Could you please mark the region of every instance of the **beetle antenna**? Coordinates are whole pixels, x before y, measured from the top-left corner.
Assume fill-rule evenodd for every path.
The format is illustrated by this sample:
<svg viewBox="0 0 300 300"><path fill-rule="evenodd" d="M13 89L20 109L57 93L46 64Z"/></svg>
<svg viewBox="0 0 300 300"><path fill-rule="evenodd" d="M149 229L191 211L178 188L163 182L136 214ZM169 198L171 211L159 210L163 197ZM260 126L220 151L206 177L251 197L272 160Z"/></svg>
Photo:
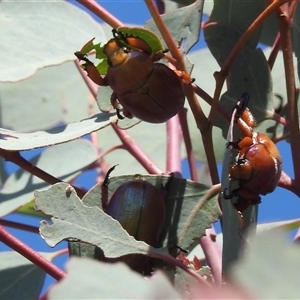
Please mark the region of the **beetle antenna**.
<svg viewBox="0 0 300 300"><path fill-rule="evenodd" d="M118 164L117 164L113 166L107 171L107 172L104 180L102 184L102 185L107 186L109 185L109 177L110 173L114 170L117 165L118 167Z"/></svg>

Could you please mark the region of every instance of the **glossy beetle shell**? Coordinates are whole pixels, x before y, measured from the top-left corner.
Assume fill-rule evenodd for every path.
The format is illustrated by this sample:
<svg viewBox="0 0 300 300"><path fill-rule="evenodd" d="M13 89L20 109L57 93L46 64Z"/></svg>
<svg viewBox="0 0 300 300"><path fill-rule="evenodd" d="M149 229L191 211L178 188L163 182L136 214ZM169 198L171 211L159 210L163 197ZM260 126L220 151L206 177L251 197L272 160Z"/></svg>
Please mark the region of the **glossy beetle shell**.
<svg viewBox="0 0 300 300"><path fill-rule="evenodd" d="M253 139L254 143L245 150L245 153L237 159L243 159L243 162L238 162L230 168L229 174L231 179L238 180L240 181L240 188L254 194L260 194L264 195L272 192L276 187L280 177L282 168L282 162L280 154L275 145L265 134L253 132Z"/></svg>
<svg viewBox="0 0 300 300"><path fill-rule="evenodd" d="M130 51L127 56L127 59L121 64L115 67L110 67L106 77L108 85L112 88L115 94L115 98L120 102L123 107L123 112L126 117L131 118L134 116L144 121L152 123L161 123L166 121L178 113L183 108L185 97L181 80L173 70L160 63L154 63L149 55L138 51Z"/></svg>
<svg viewBox="0 0 300 300"><path fill-rule="evenodd" d="M164 225L165 215L165 206L163 197L159 189L148 182L139 179L135 179L119 186L112 196L106 209L105 212L118 221L127 232L138 240L144 241L150 245L156 247L162 230Z"/></svg>
<svg viewBox="0 0 300 300"><path fill-rule="evenodd" d="M237 210L242 211L246 209L250 204L254 205L260 203L260 194L264 195L273 192L279 181L282 169L282 161L281 156L276 146L271 139L264 134L260 133L254 131L255 119L247 106L249 99L249 95L245 92L235 107L233 116L235 121L242 133L242 137L239 141L233 142L229 142L227 146L238 150L238 152L235 163L229 167L229 175L230 179L229 188L223 191L223 199L231 199L236 195L236 199L232 202ZM233 189L231 181L238 181L238 188ZM226 193L228 189L231 193Z"/></svg>

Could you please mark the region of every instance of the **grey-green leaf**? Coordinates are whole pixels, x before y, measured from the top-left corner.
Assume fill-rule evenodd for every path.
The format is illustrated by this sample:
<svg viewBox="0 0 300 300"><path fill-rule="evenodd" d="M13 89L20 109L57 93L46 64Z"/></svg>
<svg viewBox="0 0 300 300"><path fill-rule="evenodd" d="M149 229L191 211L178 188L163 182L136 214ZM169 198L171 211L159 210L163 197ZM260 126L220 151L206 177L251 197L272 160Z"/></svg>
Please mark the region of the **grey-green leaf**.
<svg viewBox="0 0 300 300"><path fill-rule="evenodd" d="M106 214L98 207L88 207L83 204L76 194L75 190L69 185L65 183L59 183L54 185L48 190L35 192L35 202L37 210L41 210L45 213L53 216L51 219L54 224L50 225L45 221L42 221L40 225L40 233L49 246L53 247L64 239L75 238L97 246L101 248L107 257L117 257L128 254L133 253L147 254L150 246L143 242L137 241L124 230L118 222Z"/></svg>
<svg viewBox="0 0 300 300"><path fill-rule="evenodd" d="M290 244L290 242L282 231L277 229L273 229L254 236L253 240L250 238L251 247L247 246L240 261L231 269L230 277L235 283L240 285L251 293L251 297L258 299L299 299L299 287L300 281L299 276L300 260L299 245L294 244Z"/></svg>
<svg viewBox="0 0 300 300"><path fill-rule="evenodd" d="M88 134L94 131L105 128L113 122L117 118L111 115L113 114L100 113L89 118L76 122L65 125L61 125L46 131L39 131L28 133L23 133L10 130L2 128L0 128L0 134L2 135L2 139L0 139L0 148L2 149L15 151L26 150L48 146L62 143L73 140L80 137Z"/></svg>
<svg viewBox="0 0 300 300"><path fill-rule="evenodd" d="M13 251L9 251L5 252L0 252L0 298L8 300L19 299L22 297L22 299L37 299L41 291L44 281L45 276L45 272L18 253Z"/></svg>
<svg viewBox="0 0 300 300"><path fill-rule="evenodd" d="M32 158L30 162L40 168L52 175L61 180L68 181L73 179L84 171L84 169L98 159L98 154L93 144L87 140L81 139L47 148L41 153ZM0 216L3 216L16 210L32 200L33 198L33 191L36 189L40 189L49 186L44 181L21 169L9 176L0 192ZM30 209L26 207L26 212L30 214Z"/></svg>
<svg viewBox="0 0 300 300"><path fill-rule="evenodd" d="M56 65L66 61L75 59L73 53L78 50L89 40L93 37L97 37L98 40L105 41L104 35L100 25L89 15L84 11L65 1L1 1L0 6L0 12L1 26L0 30L1 42L0 55L3 59L1 60L0 77L0 81L17 81L33 75L36 70L45 66Z"/></svg>
<svg viewBox="0 0 300 300"><path fill-rule="evenodd" d="M52 287L49 292L49 299L171 299L181 299L178 293L174 290L169 281L162 272L158 271L148 280L136 273L132 271L123 263L111 264L107 264L84 258L71 258L67 266L68 276Z"/></svg>
<svg viewBox="0 0 300 300"><path fill-rule="evenodd" d="M167 27L176 43L181 46L181 50L185 53L187 53L193 45L197 43L200 34L201 22L203 10L203 0L198 0L192 4L188 6L183 7L171 12L162 15L162 18ZM159 38L162 39L161 35L158 30L153 20L152 19L146 22L145 27L152 31L156 33Z"/></svg>

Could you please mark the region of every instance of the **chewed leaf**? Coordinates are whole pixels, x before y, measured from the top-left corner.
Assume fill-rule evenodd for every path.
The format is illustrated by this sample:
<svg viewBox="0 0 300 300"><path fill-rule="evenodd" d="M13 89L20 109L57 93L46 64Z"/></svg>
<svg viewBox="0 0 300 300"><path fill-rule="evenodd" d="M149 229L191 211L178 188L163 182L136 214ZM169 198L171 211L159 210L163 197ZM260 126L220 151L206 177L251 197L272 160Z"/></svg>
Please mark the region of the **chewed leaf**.
<svg viewBox="0 0 300 300"><path fill-rule="evenodd" d="M100 60L100 61L96 67L98 71L101 75L103 75L107 74L108 66L108 60L107 56L103 51L104 48L106 44L99 43L95 43L93 42L95 38L93 38L90 40L85 44L84 45L80 51L75 52L75 56L76 56L80 59L84 60L83 57L86 57L87 54L93 51L95 52L95 57ZM82 58L80 56L81 54Z"/></svg>
<svg viewBox="0 0 300 300"><path fill-rule="evenodd" d="M88 207L83 204L76 194L75 190L68 183L59 183L54 185L48 190L35 192L35 202L37 210L41 210L45 213L52 216L53 225L49 225L46 221L42 221L40 225L40 233L49 246L53 247L64 239L73 238L95 245L101 248L107 257L117 257L131 253L146 254L150 248L146 243L137 241L124 230L118 222L106 214L98 207Z"/></svg>
<svg viewBox="0 0 300 300"><path fill-rule="evenodd" d="M163 50L163 46L160 40L155 33L149 30L144 28L134 27L119 27L116 31L122 33L126 36L130 36L137 37L147 42L148 43L152 50L152 55L159 51Z"/></svg>

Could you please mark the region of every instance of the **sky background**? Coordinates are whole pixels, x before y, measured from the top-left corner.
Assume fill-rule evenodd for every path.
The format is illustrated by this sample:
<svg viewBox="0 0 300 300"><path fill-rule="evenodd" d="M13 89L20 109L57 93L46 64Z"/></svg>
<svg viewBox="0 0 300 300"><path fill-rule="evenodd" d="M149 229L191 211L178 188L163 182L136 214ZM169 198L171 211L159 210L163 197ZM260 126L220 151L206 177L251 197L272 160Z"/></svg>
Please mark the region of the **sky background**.
<svg viewBox="0 0 300 300"><path fill-rule="evenodd" d="M259 215L258 217L259 223L278 221L298 218L300 209L300 201L295 195L281 188L277 188L274 193L262 197L262 202L259 207ZM118 1L97 1L106 9L123 22L127 23L143 25L145 21L149 19L150 15L147 10L143 1L127 1L122 0ZM49 252L51 250L44 240L35 234L31 233L25 233L19 230L6 228L13 234L33 248L39 251ZM290 156L290 146L285 141L278 143L278 147L284 158L283 165L283 170L288 174L292 176L293 172L292 160ZM31 217L19 214L11 214L4 219L24 223L35 226L38 226L39 219L35 217ZM28 159L39 153L42 150L24 151L23 156ZM53 262L62 267L67 259L67 255L58 258ZM42 293L46 291L49 285L55 281L49 276L47 276ZM10 163L6 163L7 169L10 173L15 172L18 168ZM88 181L92 182L87 175L79 183L86 188ZM200 41L195 49L206 47L206 45L201 34ZM183 165L183 177L189 178L189 173L185 163ZM0 251L7 251L11 249L0 242ZM62 249L67 247L67 243L61 243L54 250ZM221 173L221 167L219 164L219 170ZM94 173L90 173L91 179ZM77 5L76 1L71 3ZM132 13L137 11L140 13ZM219 225L217 229L219 232Z"/></svg>

